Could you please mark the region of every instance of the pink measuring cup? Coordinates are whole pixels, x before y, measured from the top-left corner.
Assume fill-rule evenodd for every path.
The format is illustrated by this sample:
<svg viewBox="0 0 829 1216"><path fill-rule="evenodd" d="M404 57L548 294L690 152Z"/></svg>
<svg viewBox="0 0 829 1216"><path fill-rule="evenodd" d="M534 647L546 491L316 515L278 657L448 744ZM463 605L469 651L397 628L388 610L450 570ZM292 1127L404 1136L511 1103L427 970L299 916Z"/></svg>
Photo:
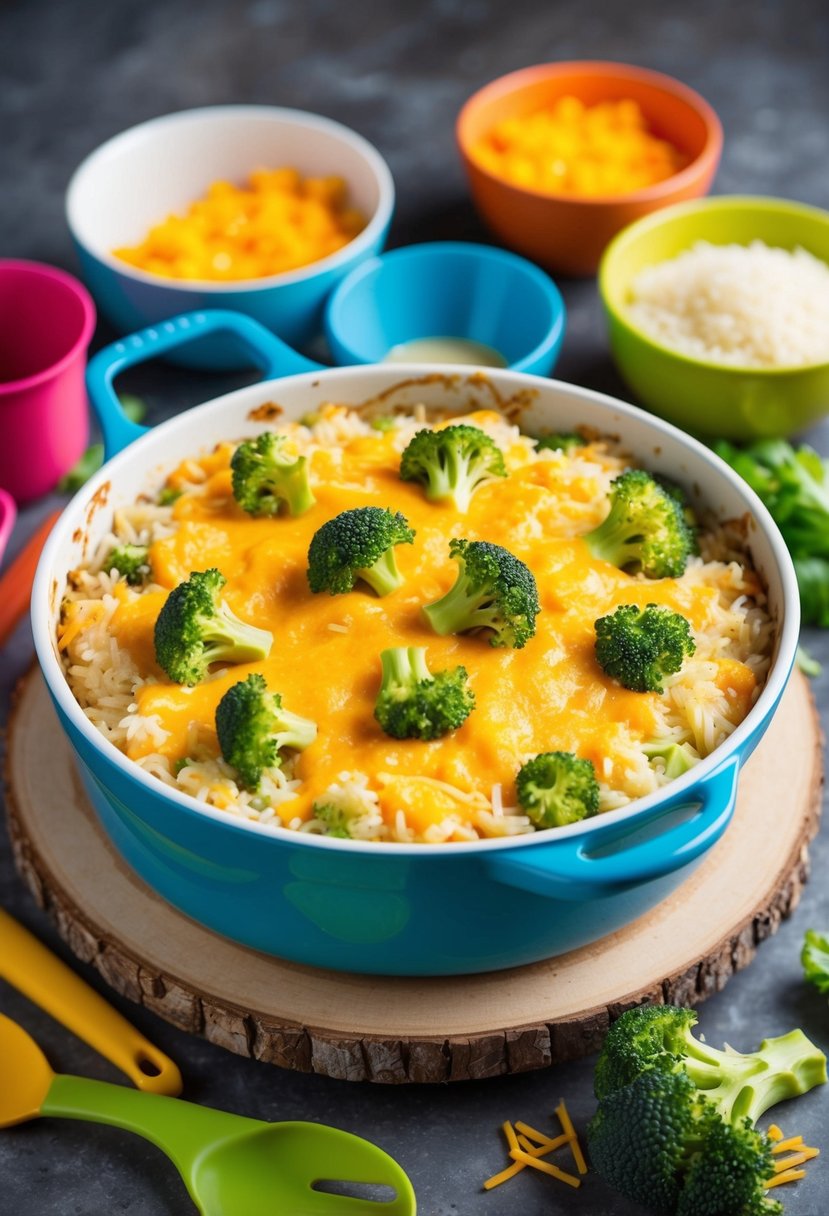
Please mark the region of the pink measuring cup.
<svg viewBox="0 0 829 1216"><path fill-rule="evenodd" d="M14 501L6 491L0 489L0 561L2 561L6 546L13 528L16 516L16 510Z"/></svg>
<svg viewBox="0 0 829 1216"><path fill-rule="evenodd" d="M88 292L73 276L50 266L30 261L0 259L0 483L20 504L48 492L81 456L89 440L88 406L84 381L86 353L95 325L95 309Z"/></svg>

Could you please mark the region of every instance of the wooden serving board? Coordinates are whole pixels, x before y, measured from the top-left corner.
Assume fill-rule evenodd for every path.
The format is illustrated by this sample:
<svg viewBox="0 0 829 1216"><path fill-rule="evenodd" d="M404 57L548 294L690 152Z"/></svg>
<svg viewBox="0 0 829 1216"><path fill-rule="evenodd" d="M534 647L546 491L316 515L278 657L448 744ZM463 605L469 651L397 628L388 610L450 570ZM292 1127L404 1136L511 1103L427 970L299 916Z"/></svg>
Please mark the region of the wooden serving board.
<svg viewBox="0 0 829 1216"><path fill-rule="evenodd" d="M503 972L457 978L413 979L349 975L311 969L256 953L211 933L169 906L134 876L107 841L84 794L39 673L34 671L21 683L9 730L7 777L10 831L18 869L75 954L93 965L113 988L178 1026L237 1053L282 1066L344 1079L391 1083L459 1080L532 1070L589 1053L598 1047L610 1019L632 1004L647 1001L697 1004L753 959L757 947L795 907L808 874L808 844L818 828L822 775L820 727L806 679L796 674L765 739L743 773L734 824L693 875L659 907L605 940L552 960Z"/></svg>

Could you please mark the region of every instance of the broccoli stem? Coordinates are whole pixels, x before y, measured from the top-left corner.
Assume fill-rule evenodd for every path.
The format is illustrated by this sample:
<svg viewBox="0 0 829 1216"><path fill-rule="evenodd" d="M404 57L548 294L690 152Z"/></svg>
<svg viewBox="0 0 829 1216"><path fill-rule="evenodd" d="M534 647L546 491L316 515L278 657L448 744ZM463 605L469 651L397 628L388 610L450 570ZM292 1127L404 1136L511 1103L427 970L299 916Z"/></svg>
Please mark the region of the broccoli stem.
<svg viewBox="0 0 829 1216"><path fill-rule="evenodd" d="M642 532L629 524L625 525L622 518L622 510L612 507L606 519L589 534L591 552L597 557L621 568L632 558L626 550L628 546L642 539Z"/></svg>
<svg viewBox="0 0 829 1216"><path fill-rule="evenodd" d="M278 484L274 488L274 492L283 497L287 505L291 516L298 516L303 514L315 505L316 499L309 485L305 458L301 458L292 466L283 472Z"/></svg>
<svg viewBox="0 0 829 1216"><path fill-rule="evenodd" d="M447 593L437 601L424 607L423 611L435 632L441 637L452 633L466 631L477 628L499 629L500 617L489 590L481 590L476 593L470 591L469 580L462 575Z"/></svg>
<svg viewBox="0 0 829 1216"><path fill-rule="evenodd" d="M364 581L380 596L385 596L400 586L403 580L397 565L394 546L390 546L372 566L365 568L360 568L355 571L356 577Z"/></svg>
<svg viewBox="0 0 829 1216"><path fill-rule="evenodd" d="M316 723L280 706L277 712L278 728L274 736L278 750L289 748L296 750L303 750L313 743L317 734L317 728Z"/></svg>
<svg viewBox="0 0 829 1216"><path fill-rule="evenodd" d="M422 681L432 681L433 677L427 666L425 648L413 647L397 647L384 650L381 654L381 677L383 689L398 686L406 688Z"/></svg>
<svg viewBox="0 0 829 1216"><path fill-rule="evenodd" d="M205 624L205 640L204 653L207 664L229 660L238 663L259 661L269 653L273 639L271 633L240 620L223 602L216 617Z"/></svg>
<svg viewBox="0 0 829 1216"><path fill-rule="evenodd" d="M685 1035L686 1051L685 1069L693 1082L709 1101L713 1102L727 1121L736 1123L747 1117L754 1123L768 1109L777 1103L805 1093L815 1086L826 1081L826 1059L815 1048L801 1030L797 1029L785 1035L763 1040L756 1052L744 1054L729 1049L719 1050L699 1041L688 1030Z"/></svg>

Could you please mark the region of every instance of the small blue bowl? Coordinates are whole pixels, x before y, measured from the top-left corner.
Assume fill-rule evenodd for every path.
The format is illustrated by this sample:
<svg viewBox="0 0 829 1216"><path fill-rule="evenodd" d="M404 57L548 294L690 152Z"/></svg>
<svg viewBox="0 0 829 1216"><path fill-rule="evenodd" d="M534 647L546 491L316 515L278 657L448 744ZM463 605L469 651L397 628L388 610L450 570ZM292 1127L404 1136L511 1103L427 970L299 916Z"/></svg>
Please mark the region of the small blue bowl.
<svg viewBox="0 0 829 1216"><path fill-rule="evenodd" d="M549 376L559 353L565 331L565 306L556 285L543 271L522 257L494 248L470 243L438 242L407 247L371 258L352 270L331 293L325 313L326 336L335 362L342 365L381 363L393 348L418 339L437 338L465 339L488 346L501 355L511 370Z"/></svg>

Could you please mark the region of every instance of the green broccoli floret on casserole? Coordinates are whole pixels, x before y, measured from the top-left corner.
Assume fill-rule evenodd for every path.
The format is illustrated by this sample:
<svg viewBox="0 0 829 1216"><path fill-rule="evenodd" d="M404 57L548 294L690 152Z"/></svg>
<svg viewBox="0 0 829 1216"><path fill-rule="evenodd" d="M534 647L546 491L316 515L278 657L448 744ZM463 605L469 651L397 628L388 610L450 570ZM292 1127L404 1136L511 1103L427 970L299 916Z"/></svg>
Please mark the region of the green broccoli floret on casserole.
<svg viewBox="0 0 829 1216"><path fill-rule="evenodd" d="M351 591L358 579L364 581L380 596L385 596L400 586L403 580L396 563L395 546L413 543L415 534L402 514L378 507L362 507L345 511L325 523L315 534L309 547L307 577L311 591L315 593L326 591L333 595Z"/></svg>
<svg viewBox="0 0 829 1216"><path fill-rule="evenodd" d="M254 439L242 442L235 450L231 462L233 496L242 509L252 516L276 516L284 505L291 516L301 515L311 508L316 501L309 484L308 462L306 456L292 457L285 453L286 437L272 432L264 432Z"/></svg>
<svg viewBox="0 0 829 1216"><path fill-rule="evenodd" d="M163 506L171 506L182 496L183 492L181 489L171 486L165 486L159 493L157 500L158 505Z"/></svg>
<svg viewBox="0 0 829 1216"><path fill-rule="evenodd" d="M455 584L442 598L424 607L423 611L434 631L441 636L481 629L491 631L490 644L496 647L522 648L535 633L535 621L540 608L536 581L528 567L506 549L488 542L453 539L450 544L450 556L458 562L459 572Z"/></svg>
<svg viewBox="0 0 829 1216"><path fill-rule="evenodd" d="M303 750L314 741L318 730L315 723L284 708L280 694L270 692L262 674L250 674L246 679L235 684L223 695L216 709L215 722L220 748L224 760L236 770L243 785L250 790L257 790L264 771L280 766L282 749Z"/></svg>
<svg viewBox="0 0 829 1216"><path fill-rule="evenodd" d="M424 486L427 499L431 501L451 501L459 511L464 512L468 509L473 493L485 482L508 476L501 451L490 437L478 427L462 424L457 424L441 429L423 429L416 433L402 454L400 469L401 480L417 482Z"/></svg>
<svg viewBox="0 0 829 1216"><path fill-rule="evenodd" d="M696 647L687 618L669 608L650 603L644 609L632 604L621 605L612 613L595 621L595 650L597 659L606 674L631 691L663 693L665 676L677 673L686 659L695 652Z"/></svg>
<svg viewBox="0 0 829 1216"><path fill-rule="evenodd" d="M516 788L519 805L537 828L544 829L564 826L598 814L600 791L593 764L589 760L576 757L573 753L557 751L537 755L523 765L516 776Z"/></svg>
<svg viewBox="0 0 829 1216"><path fill-rule="evenodd" d="M658 1213L675 1213L679 1216L772 1216L783 1209L763 1194L774 1172L770 1142L753 1126L766 1109L780 1101L800 1095L826 1080L826 1057L798 1030L763 1042L756 1053L717 1050L693 1037L691 1031L697 1020L695 1012L670 1006L649 1006L628 1010L610 1029L596 1066L594 1084L600 1107L588 1128L588 1143L594 1168L606 1181L630 1199Z"/></svg>
<svg viewBox="0 0 829 1216"><path fill-rule="evenodd" d="M196 572L170 592L155 623L154 640L156 661L172 680L180 684L194 686L204 679L211 664L216 662L237 663L260 661L269 653L273 641L271 633L242 621L233 613L219 595L227 580L217 568Z"/></svg>
<svg viewBox="0 0 829 1216"><path fill-rule="evenodd" d="M548 450L559 451L568 454L587 445L587 439L575 432L563 432L540 436L535 442L536 451Z"/></svg>
<svg viewBox="0 0 829 1216"><path fill-rule="evenodd" d="M611 484L609 513L601 524L583 537L594 557L610 562L620 569L643 573L648 578L681 577L695 546L693 533L687 521L683 504L644 470L628 470L615 479Z"/></svg>
<svg viewBox="0 0 829 1216"><path fill-rule="evenodd" d="M399 647L384 650L381 654L382 680L374 711L375 717L385 733L397 739L414 738L426 741L441 737L462 725L474 708L476 698L468 685L468 673L462 665L432 674L427 665L425 648Z"/></svg>
<svg viewBox="0 0 829 1216"><path fill-rule="evenodd" d="M113 548L106 560L105 567L106 571L116 570L131 586L138 586L145 582L150 573L149 550L147 546L126 543Z"/></svg>

